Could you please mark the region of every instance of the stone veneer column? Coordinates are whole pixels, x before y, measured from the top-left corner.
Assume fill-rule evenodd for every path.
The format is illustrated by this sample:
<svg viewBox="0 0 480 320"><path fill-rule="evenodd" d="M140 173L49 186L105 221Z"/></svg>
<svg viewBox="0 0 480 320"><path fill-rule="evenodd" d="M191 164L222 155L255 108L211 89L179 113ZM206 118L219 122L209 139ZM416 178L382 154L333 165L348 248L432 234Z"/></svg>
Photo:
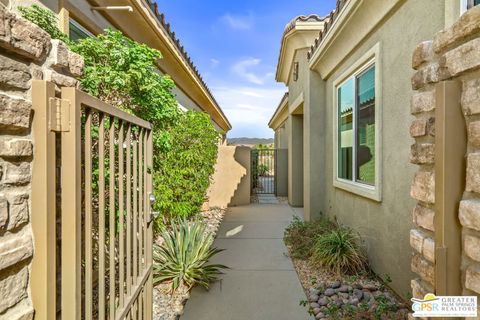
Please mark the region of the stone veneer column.
<svg viewBox="0 0 480 320"><path fill-rule="evenodd" d="M33 159L34 138L31 134L31 121L34 116L31 111L31 84L34 79L50 80L59 86L78 86L79 82L73 77L82 75L83 67L83 59L78 55L69 51L64 43L51 39L47 33L37 26L0 6L0 319L19 320L33 319L34 312L28 289L30 269L34 249L31 224L31 215L35 214L35 208L31 208L31 170Z"/></svg>
<svg viewBox="0 0 480 320"><path fill-rule="evenodd" d="M461 284L464 294L480 295L480 6L467 11L453 26L435 34L434 40L421 43L414 51L412 62L413 67L416 71L412 78L412 86L414 90L411 102L411 112L415 117L410 128L410 134L416 141L411 147L410 162L418 165L419 169L414 177L411 190L411 196L418 201L413 211L413 220L416 228L411 231L410 243L413 249L412 270L419 276L411 282L414 297L421 297L428 292L435 292L435 245L434 241L435 231L434 219L435 189L435 144L435 83L453 79L462 82L462 96L461 103L468 131L465 192L459 206L458 219L462 226L462 263L458 267L462 271Z"/></svg>

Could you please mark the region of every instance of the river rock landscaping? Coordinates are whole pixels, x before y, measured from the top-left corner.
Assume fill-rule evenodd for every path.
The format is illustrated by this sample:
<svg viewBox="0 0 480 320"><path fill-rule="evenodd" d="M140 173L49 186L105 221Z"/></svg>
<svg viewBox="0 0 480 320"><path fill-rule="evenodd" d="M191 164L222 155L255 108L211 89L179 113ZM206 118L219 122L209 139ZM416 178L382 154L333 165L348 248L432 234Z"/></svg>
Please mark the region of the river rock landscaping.
<svg viewBox="0 0 480 320"><path fill-rule="evenodd" d="M401 319L407 319L409 311L408 305L399 297L388 288L387 284L391 281L386 274L385 279L380 279L369 269L368 264L362 250L361 239L352 235L348 229L323 218L313 222L306 222L296 219L286 228L284 239L303 288L305 292L307 299L300 302L315 319L376 319L380 320ZM353 271L348 265L338 268L342 264L335 262L358 258L363 260L361 267ZM345 235L332 242L325 242L324 239L330 239L332 234L337 234ZM334 256L318 255L326 252L333 252ZM338 260L328 259L333 257L339 258Z"/></svg>
<svg viewBox="0 0 480 320"><path fill-rule="evenodd" d="M398 299L389 289L379 282L372 279L363 279L353 282L336 280L332 282L320 282L320 285L312 286L307 289L306 293L308 297L308 304L304 302L308 307L310 314L314 315L316 319L407 319L408 311L405 304Z"/></svg>
<svg viewBox="0 0 480 320"><path fill-rule="evenodd" d="M171 283L165 282L154 287L153 292L154 303L153 308L153 320L176 320L183 314L184 306L190 296L190 292L185 285L180 285L178 289L172 292ZM206 225L206 232L216 236L218 229L225 214L225 209L217 208L210 208L210 209L201 213L200 216ZM156 243L160 245L164 241L160 238L156 239Z"/></svg>

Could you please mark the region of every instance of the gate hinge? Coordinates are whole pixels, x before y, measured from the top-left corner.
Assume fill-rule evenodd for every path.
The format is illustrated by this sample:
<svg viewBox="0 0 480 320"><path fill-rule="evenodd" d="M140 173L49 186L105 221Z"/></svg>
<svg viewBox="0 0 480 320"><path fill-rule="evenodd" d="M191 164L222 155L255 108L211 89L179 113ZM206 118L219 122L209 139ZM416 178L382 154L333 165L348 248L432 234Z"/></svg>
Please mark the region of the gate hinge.
<svg viewBox="0 0 480 320"><path fill-rule="evenodd" d="M49 130L56 132L68 132L70 129L70 101L68 100L53 97L49 99Z"/></svg>

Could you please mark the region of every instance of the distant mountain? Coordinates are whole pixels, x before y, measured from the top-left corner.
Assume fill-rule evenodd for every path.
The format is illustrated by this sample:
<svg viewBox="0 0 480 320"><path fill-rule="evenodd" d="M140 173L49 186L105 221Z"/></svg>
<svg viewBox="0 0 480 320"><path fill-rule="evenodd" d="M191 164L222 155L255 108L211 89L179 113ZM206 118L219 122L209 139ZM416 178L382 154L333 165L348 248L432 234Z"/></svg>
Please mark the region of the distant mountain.
<svg viewBox="0 0 480 320"><path fill-rule="evenodd" d="M239 138L228 138L227 141L228 145L243 145L252 146L260 144L271 144L275 143L273 138L269 139L263 138L253 138L241 137Z"/></svg>

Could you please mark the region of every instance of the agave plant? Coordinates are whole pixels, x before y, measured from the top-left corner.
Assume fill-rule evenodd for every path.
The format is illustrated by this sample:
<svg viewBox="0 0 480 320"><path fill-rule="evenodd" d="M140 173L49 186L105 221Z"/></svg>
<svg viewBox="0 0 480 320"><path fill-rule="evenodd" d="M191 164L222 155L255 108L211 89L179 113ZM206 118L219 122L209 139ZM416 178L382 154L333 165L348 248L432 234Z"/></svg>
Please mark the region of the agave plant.
<svg viewBox="0 0 480 320"><path fill-rule="evenodd" d="M200 285L208 289L211 282L216 280L226 266L219 264L207 264L211 257L224 250L211 247L213 240L213 235L206 233L206 227L204 223L199 221L190 221L183 219L176 222L172 222L170 226L166 227L160 234L164 241L161 246L155 245L153 256L155 262L153 267L154 277L154 284L171 281L173 291L177 289L181 284L186 285L189 289L196 285Z"/></svg>

